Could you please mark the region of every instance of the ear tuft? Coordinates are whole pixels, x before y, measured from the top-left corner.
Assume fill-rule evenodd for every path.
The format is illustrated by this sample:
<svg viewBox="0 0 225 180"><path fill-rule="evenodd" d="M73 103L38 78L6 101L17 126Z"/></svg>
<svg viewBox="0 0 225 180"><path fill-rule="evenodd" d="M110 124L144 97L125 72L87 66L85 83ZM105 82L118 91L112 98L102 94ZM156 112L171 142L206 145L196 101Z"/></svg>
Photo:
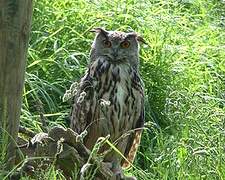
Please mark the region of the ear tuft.
<svg viewBox="0 0 225 180"><path fill-rule="evenodd" d="M98 27L96 28L95 28L91 30L90 31L90 32L99 33L100 35L100 33L104 35L105 36L109 35L108 34L108 33L105 29Z"/></svg>
<svg viewBox="0 0 225 180"><path fill-rule="evenodd" d="M138 41L142 43L147 44L143 37L138 35L136 36L138 37L136 37Z"/></svg>
<svg viewBox="0 0 225 180"><path fill-rule="evenodd" d="M137 41L142 43L147 44L145 40L142 38L144 37L142 37L135 32L131 32L129 33L128 33L127 37L130 38L128 37L133 37L137 39Z"/></svg>

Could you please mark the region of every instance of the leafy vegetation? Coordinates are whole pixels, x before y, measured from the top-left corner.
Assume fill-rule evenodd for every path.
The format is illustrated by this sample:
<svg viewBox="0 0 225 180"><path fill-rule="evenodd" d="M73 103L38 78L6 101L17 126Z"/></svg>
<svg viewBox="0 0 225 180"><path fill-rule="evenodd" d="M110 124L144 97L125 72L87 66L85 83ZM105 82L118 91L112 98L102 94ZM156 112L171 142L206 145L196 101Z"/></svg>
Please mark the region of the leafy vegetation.
<svg viewBox="0 0 225 180"><path fill-rule="evenodd" d="M94 36L88 31L95 27L104 27L109 30L135 31L142 35L149 45L142 45L141 54L140 71L145 84L146 102L146 126L139 151L133 167L126 172L136 176L141 180L152 179L225 179L225 155L224 151L225 143L225 26L225 2L217 0L145 0L108 1L104 0L74 0L54 1L40 0L35 2L26 76L26 82L23 97L23 106L21 120L21 124L37 132L41 131L39 116L40 112L40 100L43 104L44 114L48 120L50 127L59 124L66 126L66 118L70 109L70 104L61 102L63 95L73 81L78 81L84 72L89 59L89 49ZM54 179L63 179L59 172L51 168L38 176Z"/></svg>

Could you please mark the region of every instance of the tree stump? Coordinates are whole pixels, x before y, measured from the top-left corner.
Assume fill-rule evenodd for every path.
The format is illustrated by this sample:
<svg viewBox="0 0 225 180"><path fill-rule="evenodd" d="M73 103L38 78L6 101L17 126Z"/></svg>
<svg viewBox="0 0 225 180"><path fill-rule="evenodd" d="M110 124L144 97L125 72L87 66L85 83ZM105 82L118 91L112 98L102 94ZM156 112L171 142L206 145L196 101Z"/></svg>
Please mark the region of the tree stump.
<svg viewBox="0 0 225 180"><path fill-rule="evenodd" d="M14 164L15 156L15 149L17 136L19 128L19 124L21 108L22 93L24 82L25 67L27 54L28 41L30 29L31 20L32 12L32 0L0 0L0 139L1 161L5 165L6 169L11 169Z"/></svg>

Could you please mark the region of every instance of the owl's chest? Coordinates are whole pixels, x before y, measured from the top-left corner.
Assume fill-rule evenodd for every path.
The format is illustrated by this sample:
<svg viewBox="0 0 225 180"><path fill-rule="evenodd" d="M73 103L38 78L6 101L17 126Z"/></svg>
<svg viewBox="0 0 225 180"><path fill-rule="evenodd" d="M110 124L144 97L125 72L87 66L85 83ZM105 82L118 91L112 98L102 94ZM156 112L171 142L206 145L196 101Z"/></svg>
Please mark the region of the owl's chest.
<svg viewBox="0 0 225 180"><path fill-rule="evenodd" d="M140 85L138 89L136 85L140 83L135 77L134 72L130 66L124 65L118 65L110 64L108 67L108 64L102 64L101 66L90 71L90 75L93 76L93 86L94 90L93 99L96 103L95 120L100 120L97 124L98 127L105 127L103 132L101 130L101 135L113 134L117 137L121 136L121 133L131 129L140 115L140 109L143 97L142 96L142 90Z"/></svg>
<svg viewBox="0 0 225 180"><path fill-rule="evenodd" d="M102 64L101 66L94 69L90 73L94 78L93 85L96 94L95 97L101 101L107 101L112 105L119 104L117 105L122 107L125 102L125 101L127 97L128 99L131 94L132 90L132 69L128 66L122 65L106 64Z"/></svg>

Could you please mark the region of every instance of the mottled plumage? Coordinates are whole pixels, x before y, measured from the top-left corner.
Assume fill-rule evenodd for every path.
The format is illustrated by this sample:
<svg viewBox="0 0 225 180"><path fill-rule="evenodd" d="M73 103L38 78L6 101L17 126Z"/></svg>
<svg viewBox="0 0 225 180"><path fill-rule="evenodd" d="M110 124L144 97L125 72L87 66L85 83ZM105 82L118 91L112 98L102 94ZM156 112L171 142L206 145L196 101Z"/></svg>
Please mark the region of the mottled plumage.
<svg viewBox="0 0 225 180"><path fill-rule="evenodd" d="M110 140L115 143L117 148L126 156L131 163L134 159L137 148L140 142L141 134L144 123L144 93L142 81L140 77L138 69L139 60L139 42L144 40L135 33L128 33L113 31L106 31L100 28L97 28L93 30L96 32L96 36L92 46L90 57L90 62L87 70L84 76L81 80L74 101L71 117L71 128L77 132L80 133L86 129L88 133L84 140L86 146L91 149L99 137L104 137L110 134ZM105 161L114 162L123 165L129 165L115 152L113 151L105 157Z"/></svg>

